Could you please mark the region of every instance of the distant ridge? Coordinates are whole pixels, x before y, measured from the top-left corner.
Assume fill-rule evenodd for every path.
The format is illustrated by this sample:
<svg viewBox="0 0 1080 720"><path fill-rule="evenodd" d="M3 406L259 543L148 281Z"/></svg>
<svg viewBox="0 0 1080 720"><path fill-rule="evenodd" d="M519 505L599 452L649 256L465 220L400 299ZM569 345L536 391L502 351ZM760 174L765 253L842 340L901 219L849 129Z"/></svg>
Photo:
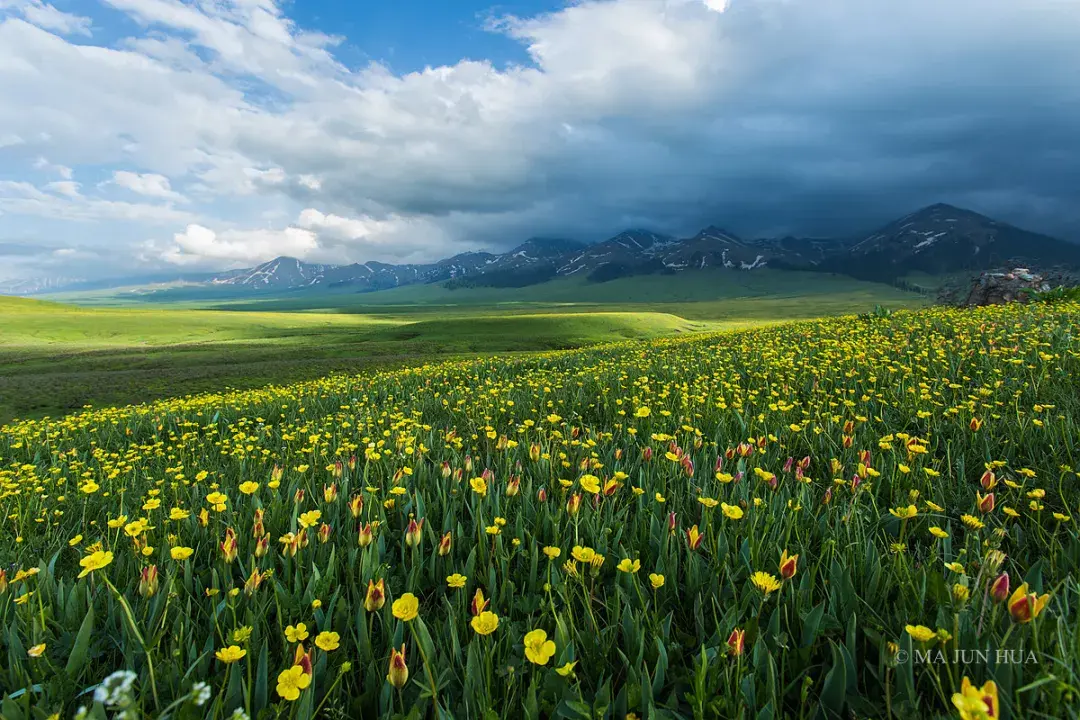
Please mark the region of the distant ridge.
<svg viewBox="0 0 1080 720"><path fill-rule="evenodd" d="M174 278L177 282L235 296L304 291L317 288L354 292L367 292L421 283L447 282L454 286L516 287L541 283L560 276L583 276L596 283L631 275L685 272L709 267L751 272L765 267L833 272L867 280L893 282L912 272L935 274L982 270L1010 264L1050 267L1080 268L1080 245L1025 230L961 208L941 203L927 206L855 239L805 238L794 237L746 239L715 225L706 227L692 237L680 239L643 229L629 229L591 245L570 239L533 237L505 253L466 252L428 264L393 264L372 262L338 265L308 263L292 257L279 257L251 268L213 274L191 274ZM146 277L84 283L22 283L0 286L0 294L29 295L73 289L137 286Z"/></svg>

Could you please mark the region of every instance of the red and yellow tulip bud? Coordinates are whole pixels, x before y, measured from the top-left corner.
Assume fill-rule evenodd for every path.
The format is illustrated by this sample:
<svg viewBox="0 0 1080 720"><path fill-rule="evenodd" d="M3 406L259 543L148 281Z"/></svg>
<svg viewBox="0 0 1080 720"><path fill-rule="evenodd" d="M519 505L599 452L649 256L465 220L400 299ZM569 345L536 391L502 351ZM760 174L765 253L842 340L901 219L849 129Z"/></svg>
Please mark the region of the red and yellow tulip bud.
<svg viewBox="0 0 1080 720"><path fill-rule="evenodd" d="M262 558L269 550L270 537L269 533L264 533L261 538L257 539L254 551L255 558Z"/></svg>
<svg viewBox="0 0 1080 720"><path fill-rule="evenodd" d="M846 420L843 426L843 434L852 434L854 429L854 422L851 420Z"/></svg>
<svg viewBox="0 0 1080 720"><path fill-rule="evenodd" d="M0 594L6 593L9 585L7 574L5 569L0 568Z"/></svg>
<svg viewBox="0 0 1080 720"><path fill-rule="evenodd" d="M209 519L209 514L207 508L202 508L197 517L199 524L203 527L207 527Z"/></svg>
<svg viewBox="0 0 1080 720"><path fill-rule="evenodd" d="M808 470L809 466L811 462L811 457L808 455L803 458L799 460L797 466L804 471Z"/></svg>
<svg viewBox="0 0 1080 720"><path fill-rule="evenodd" d="M653 456L653 451L651 447L646 446L642 451L642 457L645 462L650 462Z"/></svg>
<svg viewBox="0 0 1080 720"><path fill-rule="evenodd" d="M265 576L260 572L258 568L254 568L245 583L244 590L245 594L250 596L252 594L258 589Z"/></svg>
<svg viewBox="0 0 1080 720"><path fill-rule="evenodd" d="M690 550L697 550L703 541L704 535L700 533L697 525L696 524L686 531L687 537L687 543Z"/></svg>
<svg viewBox="0 0 1080 720"><path fill-rule="evenodd" d="M676 530L677 525L676 520L676 511L671 511L668 515L667 523L669 534L674 534Z"/></svg>
<svg viewBox="0 0 1080 720"><path fill-rule="evenodd" d="M823 499L822 504L826 505L830 503L832 498L833 492L832 487L828 487L825 492Z"/></svg>
<svg viewBox="0 0 1080 720"><path fill-rule="evenodd" d="M312 675L313 657L313 650L309 650L305 651L302 643L298 643L297 647L294 654L294 661L293 666L300 666L305 674Z"/></svg>
<svg viewBox="0 0 1080 720"><path fill-rule="evenodd" d="M294 497L294 501L296 504L300 504L304 502L305 496L305 491L302 487L296 490Z"/></svg>
<svg viewBox="0 0 1080 720"><path fill-rule="evenodd" d="M323 491L324 501L327 503L331 503L335 502L338 496L338 486L336 482L328 486L324 484ZM337 466L341 466L339 462Z"/></svg>
<svg viewBox="0 0 1080 720"><path fill-rule="evenodd" d="M348 505L350 513L353 518L358 518L362 513L364 502L362 495L356 493L350 500Z"/></svg>
<svg viewBox="0 0 1080 720"><path fill-rule="evenodd" d="M745 458L751 456L754 452L754 447L752 444L744 442L740 442L737 448L737 452L740 457Z"/></svg>
<svg viewBox="0 0 1080 720"><path fill-rule="evenodd" d="M1003 572L993 580L990 586L989 593L992 599L996 603L1000 603L1006 600L1009 595L1010 584L1010 580L1008 572Z"/></svg>
<svg viewBox="0 0 1080 720"><path fill-rule="evenodd" d="M537 495L538 501L542 503L547 501L547 495L546 488L542 487L538 490Z"/></svg>
<svg viewBox="0 0 1080 720"><path fill-rule="evenodd" d="M850 483L850 487L852 492L856 491L861 484L863 479L857 474L853 476L853 477Z"/></svg>
<svg viewBox="0 0 1080 720"><path fill-rule="evenodd" d="M369 581L364 603L365 608L367 612L374 612L382 608L385 603L385 584L383 579L379 579L378 583L375 583L369 579Z"/></svg>
<svg viewBox="0 0 1080 720"><path fill-rule="evenodd" d="M405 533L405 539L407 547L418 547L422 538L422 531L424 519L420 519L418 523L415 519L411 519Z"/></svg>
<svg viewBox="0 0 1080 720"><path fill-rule="evenodd" d="M854 439L853 436L846 434L842 436L842 447L845 449L849 449L852 447Z"/></svg>
<svg viewBox="0 0 1080 720"><path fill-rule="evenodd" d="M481 589L477 588L473 598L470 603L470 610L472 615L476 616L485 611L491 600L485 599Z"/></svg>
<svg viewBox="0 0 1080 720"><path fill-rule="evenodd" d="M730 447L725 450L724 457L725 459L730 461L735 459L736 453L736 449ZM718 465L721 463L718 457Z"/></svg>
<svg viewBox="0 0 1080 720"><path fill-rule="evenodd" d="M977 496L977 504L980 512L985 514L993 511L995 506L995 497L994 493L989 493L984 497L980 492Z"/></svg>
<svg viewBox="0 0 1080 720"><path fill-rule="evenodd" d="M617 460L621 460L624 454L624 452L622 448L617 448L615 452L615 459Z"/></svg>
<svg viewBox="0 0 1080 720"><path fill-rule="evenodd" d="M151 565L142 569L138 590L139 594L144 597L151 597L158 592L159 584L159 574L156 565Z"/></svg>
<svg viewBox="0 0 1080 720"><path fill-rule="evenodd" d="M399 652L396 648L391 648L391 655L387 680L391 685L400 690L407 683L409 674L405 656L405 646L403 643Z"/></svg>
<svg viewBox="0 0 1080 720"><path fill-rule="evenodd" d="M344 464L339 460L334 463L332 471L332 477L336 479L341 479L344 475Z"/></svg>
<svg viewBox="0 0 1080 720"><path fill-rule="evenodd" d="M766 448L768 440L767 436L763 436L757 439L757 448L762 451Z"/></svg>
<svg viewBox="0 0 1080 720"><path fill-rule="evenodd" d="M441 462L441 476L445 479L450 478L452 474L452 469L450 463L446 461Z"/></svg>
<svg viewBox="0 0 1080 720"><path fill-rule="evenodd" d="M610 496L614 495L617 490L619 486L619 482L614 479L610 479L605 482L602 492L606 496Z"/></svg>
<svg viewBox="0 0 1080 720"><path fill-rule="evenodd" d="M798 554L793 555L789 555L786 548L782 553L779 565L779 571L781 576L785 579L790 579L796 574L797 570Z"/></svg>
<svg viewBox="0 0 1080 720"><path fill-rule="evenodd" d="M309 539L306 528L302 528L297 535L297 539L299 547L307 547L309 544Z"/></svg>
<svg viewBox="0 0 1080 720"><path fill-rule="evenodd" d="M862 465L867 466L871 465L872 457L870 450L860 450L859 453L859 461Z"/></svg>
<svg viewBox="0 0 1080 720"><path fill-rule="evenodd" d="M1029 592L1028 584L1024 583L1016 589L1008 601L1008 609L1014 621L1018 623L1027 623L1039 616L1049 600L1049 595L1045 594L1041 596Z"/></svg>
<svg viewBox="0 0 1080 720"><path fill-rule="evenodd" d="M680 459L680 464L682 467L686 476L689 477L694 477L694 465L692 460L689 455L685 455Z"/></svg>
<svg viewBox="0 0 1080 720"><path fill-rule="evenodd" d="M568 499L566 507L568 514L575 515L579 513L582 497L579 493L573 493Z"/></svg>
<svg viewBox="0 0 1080 720"><path fill-rule="evenodd" d="M318 531L318 537L320 544L324 544L328 542L331 532L331 526L325 523L322 523Z"/></svg>
<svg viewBox="0 0 1080 720"><path fill-rule="evenodd" d="M508 482L505 491L506 495L512 497L518 495L520 491L520 478L517 476L512 476Z"/></svg>
<svg viewBox="0 0 1080 720"><path fill-rule="evenodd" d="M789 456L785 462L783 468L783 472L787 473L791 471L794 464L794 457Z"/></svg>
<svg viewBox="0 0 1080 720"><path fill-rule="evenodd" d="M969 423L969 427L973 432L977 432L983 425L983 421L975 417L973 417Z"/></svg>
<svg viewBox="0 0 1080 720"><path fill-rule="evenodd" d="M355 470L358 460L356 455L350 455L347 463L349 470Z"/></svg>
<svg viewBox="0 0 1080 720"><path fill-rule="evenodd" d="M255 512L255 517L252 529L252 537L257 538L261 537L265 532L265 528L263 522L263 518L264 514L262 509L257 509Z"/></svg>
<svg viewBox="0 0 1080 720"><path fill-rule="evenodd" d="M362 548L367 547L373 540L373 532L371 523L367 523L359 528L358 537L358 545Z"/></svg>
<svg viewBox="0 0 1080 720"><path fill-rule="evenodd" d="M392 475L392 484L396 486L400 483L404 476L404 471L401 467Z"/></svg>
<svg viewBox="0 0 1080 720"><path fill-rule="evenodd" d="M238 545L235 533L231 528L227 528L224 541L220 544L224 559L228 563L234 562L238 554Z"/></svg>
<svg viewBox="0 0 1080 720"><path fill-rule="evenodd" d="M284 471L282 467L275 465L271 473L271 480L275 482L279 482L282 480Z"/></svg>
<svg viewBox="0 0 1080 720"><path fill-rule="evenodd" d="M452 477L455 482L460 482L464 476L464 472L463 468L454 468Z"/></svg>
<svg viewBox="0 0 1080 720"><path fill-rule="evenodd" d="M987 468L981 476L979 482L981 486L984 490L991 490L997 485L997 479L995 473L991 470Z"/></svg>
<svg viewBox="0 0 1080 720"><path fill-rule="evenodd" d="M481 477L490 485L495 479L495 475L494 471L489 468L485 468L481 474Z"/></svg>
<svg viewBox="0 0 1080 720"><path fill-rule="evenodd" d="M742 655L744 651L745 635L745 631L736 627L729 636L727 643L729 654L733 656L738 656Z"/></svg>
<svg viewBox="0 0 1080 720"><path fill-rule="evenodd" d="M438 548L438 552L439 556L445 556L450 553L452 546L452 535L450 531L448 531L441 537Z"/></svg>
<svg viewBox="0 0 1080 720"><path fill-rule="evenodd" d="M465 472L471 472L473 467L473 461L470 455L466 455L464 459L463 467Z"/></svg>

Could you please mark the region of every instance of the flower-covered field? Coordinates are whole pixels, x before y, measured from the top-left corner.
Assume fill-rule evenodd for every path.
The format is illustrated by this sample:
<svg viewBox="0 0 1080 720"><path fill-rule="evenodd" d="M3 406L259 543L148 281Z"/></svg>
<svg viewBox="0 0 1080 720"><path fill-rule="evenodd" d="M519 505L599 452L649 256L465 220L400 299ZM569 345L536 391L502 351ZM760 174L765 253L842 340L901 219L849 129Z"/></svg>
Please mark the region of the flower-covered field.
<svg viewBox="0 0 1080 720"><path fill-rule="evenodd" d="M5 720L55 717L624 718L1076 717L1080 697L1080 334L1080 305L1058 304L848 318L520 358L452 362L277 388L196 397L11 425L0 432L0 711Z"/></svg>

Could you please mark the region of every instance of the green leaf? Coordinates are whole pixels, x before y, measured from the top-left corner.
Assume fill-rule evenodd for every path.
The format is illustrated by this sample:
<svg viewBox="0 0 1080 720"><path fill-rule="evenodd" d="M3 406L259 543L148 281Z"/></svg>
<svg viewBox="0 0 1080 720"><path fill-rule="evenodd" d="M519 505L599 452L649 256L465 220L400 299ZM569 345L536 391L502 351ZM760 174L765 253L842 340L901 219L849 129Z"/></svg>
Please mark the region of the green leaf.
<svg viewBox="0 0 1080 720"><path fill-rule="evenodd" d="M93 604L91 603L79 629L65 668L66 675L73 680L77 681L87 661L89 645L93 633L94 623L94 613Z"/></svg>
<svg viewBox="0 0 1080 720"><path fill-rule="evenodd" d="M833 717L840 716L844 706L847 683L847 677L846 662L837 645L830 643L832 654L832 667L825 678L820 697L821 706L827 717Z"/></svg>

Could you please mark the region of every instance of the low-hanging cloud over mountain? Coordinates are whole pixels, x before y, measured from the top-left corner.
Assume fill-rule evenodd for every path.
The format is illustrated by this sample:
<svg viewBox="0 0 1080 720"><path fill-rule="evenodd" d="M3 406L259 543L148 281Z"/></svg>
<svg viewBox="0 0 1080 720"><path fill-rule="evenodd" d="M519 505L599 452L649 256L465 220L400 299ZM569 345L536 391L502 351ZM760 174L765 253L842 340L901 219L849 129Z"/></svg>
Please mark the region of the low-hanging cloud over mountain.
<svg viewBox="0 0 1080 720"><path fill-rule="evenodd" d="M542 16L477 19L526 47L531 63L505 66L479 58L401 75L379 62L352 68L337 59L348 39L299 28L274 1L106 0L99 10L128 18L123 37L44 2L0 2L0 240L36 238L79 247L81 267L86 253L131 258L130 264L216 268L248 265L282 253L323 262L429 260L467 249L508 247L533 234L596 238L629 225L679 233L716 221L744 234L853 232L924 204L947 200L1035 229L1080 238L1080 166L1073 157L1080 125L1080 5L1076 0L617 0L578 2Z"/></svg>

